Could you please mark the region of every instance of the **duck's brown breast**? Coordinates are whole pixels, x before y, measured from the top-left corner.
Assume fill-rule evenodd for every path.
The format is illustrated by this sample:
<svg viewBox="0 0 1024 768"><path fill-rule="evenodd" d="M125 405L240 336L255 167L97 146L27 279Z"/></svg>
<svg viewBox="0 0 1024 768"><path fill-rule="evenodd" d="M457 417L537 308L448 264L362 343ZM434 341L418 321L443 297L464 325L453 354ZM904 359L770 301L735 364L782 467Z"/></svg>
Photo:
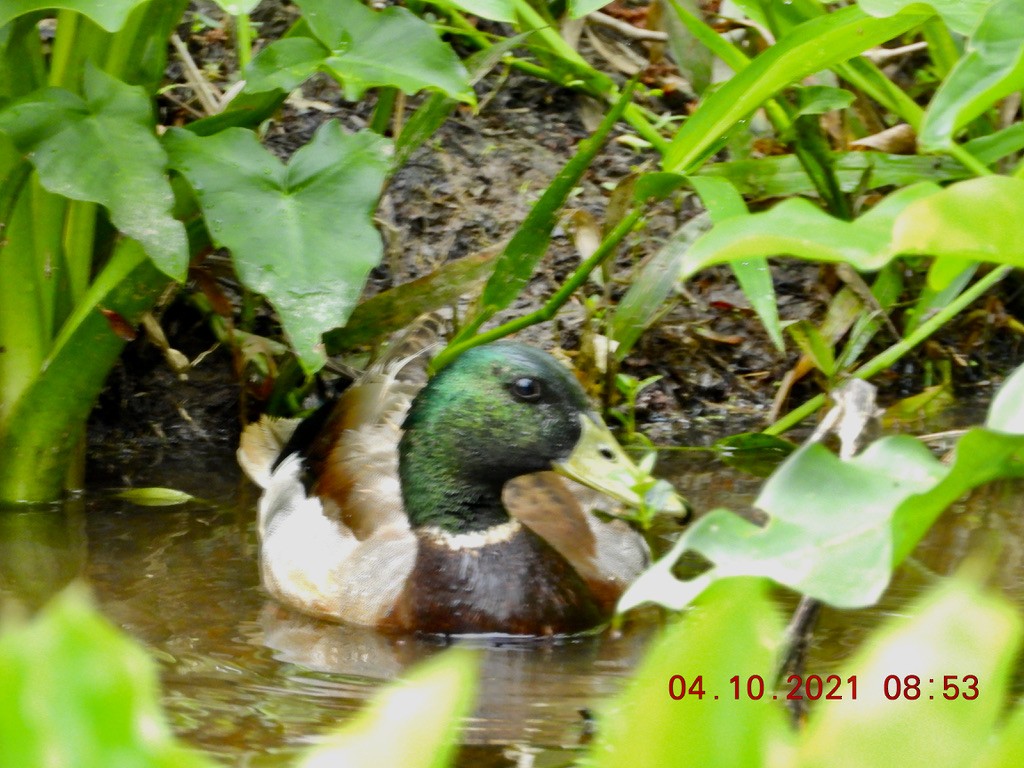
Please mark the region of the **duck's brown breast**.
<svg viewBox="0 0 1024 768"><path fill-rule="evenodd" d="M593 628L608 618L599 608L586 583L565 559L541 538L514 520L505 531L489 537L487 533L454 535L432 530L416 530L418 550L413 570L394 608L380 625L383 629L443 634L502 633L525 635L545 635L574 633Z"/></svg>

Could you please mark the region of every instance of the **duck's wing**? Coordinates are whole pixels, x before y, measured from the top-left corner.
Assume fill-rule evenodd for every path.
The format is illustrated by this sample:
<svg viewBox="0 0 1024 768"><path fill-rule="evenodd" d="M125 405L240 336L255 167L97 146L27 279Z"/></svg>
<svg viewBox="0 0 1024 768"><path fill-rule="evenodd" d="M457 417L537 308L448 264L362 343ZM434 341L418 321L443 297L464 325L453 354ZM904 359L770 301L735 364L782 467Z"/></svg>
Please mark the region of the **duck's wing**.
<svg viewBox="0 0 1024 768"><path fill-rule="evenodd" d="M261 578L266 589L280 601L311 615L363 625L377 625L391 612L415 564L417 548L416 539L407 526L378 525L363 541L325 512L325 506L316 495L307 495L303 480L302 457L293 453L277 466L259 503L258 521Z"/></svg>
<svg viewBox="0 0 1024 768"><path fill-rule="evenodd" d="M615 503L602 494L551 472L541 472L516 478L505 485L503 500L509 512L552 545L574 568L586 582L604 609L610 611L624 590L650 564L650 551L642 536L624 521L618 519L602 520L592 511Z"/></svg>
<svg viewBox="0 0 1024 768"><path fill-rule="evenodd" d="M268 487L274 467L278 461L285 446L291 439L301 421L300 419L287 419L262 416L259 421L246 426L241 435L239 447L236 453L239 464L246 474L255 484L264 489Z"/></svg>

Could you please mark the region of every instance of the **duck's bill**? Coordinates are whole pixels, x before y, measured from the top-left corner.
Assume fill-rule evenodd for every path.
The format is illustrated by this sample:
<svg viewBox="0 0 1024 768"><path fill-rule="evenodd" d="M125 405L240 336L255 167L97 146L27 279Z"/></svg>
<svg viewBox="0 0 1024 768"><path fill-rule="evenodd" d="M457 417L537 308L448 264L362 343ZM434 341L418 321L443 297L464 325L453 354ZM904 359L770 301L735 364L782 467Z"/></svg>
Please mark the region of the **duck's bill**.
<svg viewBox="0 0 1024 768"><path fill-rule="evenodd" d="M555 471L578 482L600 491L630 507L657 506L662 513L685 518L690 512L688 504L674 492L664 493L665 483L659 483L646 471L634 463L627 455L605 424L595 415L581 415L581 436L570 456L564 460L554 464Z"/></svg>

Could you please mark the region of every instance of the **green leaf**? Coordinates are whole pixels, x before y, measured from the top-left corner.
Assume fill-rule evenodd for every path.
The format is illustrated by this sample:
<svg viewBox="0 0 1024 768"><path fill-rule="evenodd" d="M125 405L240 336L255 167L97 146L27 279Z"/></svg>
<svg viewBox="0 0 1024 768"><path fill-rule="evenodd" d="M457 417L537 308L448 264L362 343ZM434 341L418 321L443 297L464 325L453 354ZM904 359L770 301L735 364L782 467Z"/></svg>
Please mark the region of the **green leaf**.
<svg viewBox="0 0 1024 768"><path fill-rule="evenodd" d="M174 739L160 709L156 667L143 650L97 613L80 589L69 589L54 600L32 623L7 629L0 637L0 741L0 766L75 766L79 768L109 768L114 765L177 768L209 768L213 764L199 753L183 748Z"/></svg>
<svg viewBox="0 0 1024 768"><path fill-rule="evenodd" d="M196 499L192 495L176 489L161 487L143 487L126 489L115 494L116 496L141 506L151 506L158 507L179 505Z"/></svg>
<svg viewBox="0 0 1024 768"><path fill-rule="evenodd" d="M893 223L891 252L917 254L1001 263L1019 267L1024 266L1024 249L1021 245L1019 222L1024 220L1024 179L993 175L968 180L953 184L936 193L915 201L902 210ZM954 267L955 273L964 267L962 263Z"/></svg>
<svg viewBox="0 0 1024 768"><path fill-rule="evenodd" d="M726 510L716 510L697 521L678 541L670 553L639 578L620 600L620 611L649 599L677 610L687 604L714 580L732 576L749 575L764 576L837 607L855 607L873 604L888 583L893 560L889 524L896 507L911 495L928 491L944 476L944 467L914 438L899 435L876 442L850 461L843 461L819 444L803 446L791 455L767 481L754 504L771 517L763 529ZM688 581L680 583L670 572L671 566L685 550L694 550L715 564L712 569Z"/></svg>
<svg viewBox="0 0 1024 768"><path fill-rule="evenodd" d="M986 425L989 429L1010 434L1024 434L1024 366L1021 366L1006 379L999 389L991 404L986 421Z"/></svg>
<svg viewBox="0 0 1024 768"><path fill-rule="evenodd" d="M476 656L471 650L457 648L445 652L425 663L378 693L366 708L299 763L300 768L329 768L336 765L351 768L375 768L379 766L401 766L405 768L444 768L450 765L459 741L458 737L462 720L471 714L478 663Z"/></svg>
<svg viewBox="0 0 1024 768"><path fill-rule="evenodd" d="M451 4L469 13L482 18L509 23L513 23L516 18L513 5L509 0L451 0ZM448 3L442 2L435 2L444 8Z"/></svg>
<svg viewBox="0 0 1024 768"><path fill-rule="evenodd" d="M791 117L795 118L800 115L813 115L822 114L829 111L848 108L853 102L855 97L853 93L845 89L828 86L815 85L798 87L796 91L797 98L796 111Z"/></svg>
<svg viewBox="0 0 1024 768"><path fill-rule="evenodd" d="M834 349L827 339L825 339L816 326L808 320L801 320L786 328L799 348L825 376L830 378L836 374L836 362Z"/></svg>
<svg viewBox="0 0 1024 768"><path fill-rule="evenodd" d="M919 0L859 0L858 3L865 12L874 16L889 16L907 9L918 9L922 7L930 7L936 10L950 29L962 35L969 35L974 31L983 15L992 3L992 0L928 0L924 3Z"/></svg>
<svg viewBox="0 0 1024 768"><path fill-rule="evenodd" d="M357 0L300 0L304 18L315 35L330 51L321 68L342 83L346 99L357 101L368 88L379 86L397 87L410 95L424 88L433 88L470 104L476 100L466 70L451 48L440 40L432 27L404 8L391 7L379 12L370 9Z"/></svg>
<svg viewBox="0 0 1024 768"><path fill-rule="evenodd" d="M345 327L329 332L324 338L330 355L378 339L406 328L419 316L455 304L461 296L478 288L490 276L497 253L493 248L447 262L429 274L383 291L360 303L353 311Z"/></svg>
<svg viewBox="0 0 1024 768"><path fill-rule="evenodd" d="M669 627L648 652L623 692L602 710L595 743L585 764L597 768L631 768L638 766L721 768L769 765L769 751L775 742L788 738L782 708L771 704L772 673L781 625L762 583L750 579L717 587L680 621ZM746 689L748 678L757 675L764 681L767 701L750 699ZM735 699L729 679L737 675L742 682L741 695ZM698 696L694 683L703 684L704 696Z"/></svg>
<svg viewBox="0 0 1024 768"><path fill-rule="evenodd" d="M173 195L165 171L167 159L154 134L154 122L148 98L143 88L128 86L89 64L84 77L84 98L60 89L47 88L15 102L0 112L0 130L6 133L19 150L29 155L46 190L71 198L105 205L115 226L125 234L139 241L159 269L172 278L183 279L189 261L184 225L172 218Z"/></svg>
<svg viewBox="0 0 1024 768"><path fill-rule="evenodd" d="M646 572L627 591L620 602L620 611L650 600L674 609L683 607L715 580L733 576L760 575L837 607L860 607L872 604L882 595L894 567L903 561L942 511L969 490L998 478L1024 476L1024 436L975 427L960 438L951 467L944 466L917 440L908 436L884 437L850 460L842 460L817 443L797 449L767 481L754 505L771 516L766 526L759 527L725 510L715 510L694 524L678 541L670 553ZM1016 375L1007 382L1008 394L997 396L996 418L1018 425L1024 401L1018 397L1021 384ZM675 561L687 550L695 551L714 564L709 570L686 582L677 580L670 571Z"/></svg>
<svg viewBox="0 0 1024 768"><path fill-rule="evenodd" d="M26 14L58 8L77 12L91 19L109 32L116 32L123 26L128 16L134 8L144 3L147 0L104 0L100 3L95 0L6 0L0 7L0 28L16 17Z"/></svg>
<svg viewBox="0 0 1024 768"><path fill-rule="evenodd" d="M922 183L901 190L889 196L853 223L832 217L810 202L801 198L788 199L768 211L727 219L716 226L693 245L683 260L682 275L684 279L713 264L764 256L788 255L817 261L846 262L861 270L875 270L889 262L896 253L890 249L891 232L897 215L916 200L934 196L938 188L931 183Z"/></svg>
<svg viewBox="0 0 1024 768"><path fill-rule="evenodd" d="M1021 637L1021 620L1012 604L959 577L946 582L905 611L907 616L892 620L845 664L840 679L856 676L858 693L813 709L795 763L799 766L833 766L837 768L893 765L895 755L901 768L974 765L980 749L985 748L1003 710ZM907 675L918 679L918 696L911 687L907 696ZM974 677L978 694L974 701L963 697L971 695L969 675ZM893 701L885 696L887 684L890 694L900 693ZM943 694L953 695L955 687L959 694L948 700Z"/></svg>
<svg viewBox="0 0 1024 768"><path fill-rule="evenodd" d="M718 141L782 88L807 76L853 57L912 28L927 18L927 14L906 12L886 19L869 18L854 5L802 23L753 60L749 65L707 98L694 114L688 118L674 138L664 161L665 171L693 172Z"/></svg>
<svg viewBox="0 0 1024 768"><path fill-rule="evenodd" d="M260 93L273 90L292 91L319 70L329 52L318 41L303 37L292 37L276 41L262 49L253 59L245 71L246 82L244 91L248 93Z"/></svg>
<svg viewBox="0 0 1024 768"><path fill-rule="evenodd" d="M919 145L926 150L939 150L950 147L958 130L983 113L997 101L1024 86L1024 48L1021 44L1021 31L1024 27L1024 5L1018 0L997 0L986 12L977 30L970 40L967 51L939 87L926 112L919 136Z"/></svg>
<svg viewBox="0 0 1024 768"><path fill-rule="evenodd" d="M692 244L709 226L708 217L700 215L687 220L642 266L630 282L628 290L611 312L609 327L609 336L619 344L615 350L616 359L622 360L626 357L646 328L650 326L664 309L677 284L683 257Z"/></svg>
<svg viewBox="0 0 1024 768"><path fill-rule="evenodd" d="M938 182L973 177L972 173L954 159L943 157L908 155L893 155L877 152L854 152L830 153L829 160L842 191L850 193L891 186L903 187L922 181ZM779 155L760 158L720 162L704 166L697 176L720 176L730 181L748 201L753 201L797 195L816 196L818 193L796 155ZM992 163L1024 146L1024 131L1012 131L1008 128L1002 137L1006 142L975 148L973 141L965 147L983 162Z"/></svg>
<svg viewBox="0 0 1024 768"><path fill-rule="evenodd" d="M240 278L248 287L265 295L279 312L285 331L307 371L318 369L325 359L320 335L345 323L358 299L370 269L380 261L383 243L371 220L389 164L390 142L370 132L347 135L335 121L322 125L309 144L295 152L287 166L261 147L252 132L233 128L210 137L197 137L185 130L170 130L164 139L174 168L183 174L196 193L213 241L230 249Z"/></svg>

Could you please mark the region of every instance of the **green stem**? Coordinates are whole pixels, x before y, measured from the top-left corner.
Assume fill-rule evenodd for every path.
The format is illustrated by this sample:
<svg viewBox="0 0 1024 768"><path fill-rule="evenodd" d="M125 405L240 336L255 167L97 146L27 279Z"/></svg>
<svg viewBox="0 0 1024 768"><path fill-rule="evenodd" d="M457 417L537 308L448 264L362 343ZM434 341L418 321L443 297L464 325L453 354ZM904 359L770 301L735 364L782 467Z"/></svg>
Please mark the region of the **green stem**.
<svg viewBox="0 0 1024 768"><path fill-rule="evenodd" d="M129 81L129 69L134 63L132 57L135 50L135 43L140 33L144 34L148 32L142 29L142 25L147 13L147 4L142 4L133 9L129 14L125 24L112 38L104 68L106 72L123 81Z"/></svg>
<svg viewBox="0 0 1024 768"><path fill-rule="evenodd" d="M239 14L235 19L236 44L238 64L238 69L243 70L248 66L252 58L253 34L249 16L248 14Z"/></svg>
<svg viewBox="0 0 1024 768"><path fill-rule="evenodd" d="M856 378L867 379L889 367L914 348L923 342L1012 271L1010 266L1001 266L990 272L961 294L953 301L922 324L912 333L866 362L850 375ZM825 394L819 394L763 430L764 434L775 435L783 433L811 415L825 403Z"/></svg>
<svg viewBox="0 0 1024 768"><path fill-rule="evenodd" d="M438 371L468 349L497 340L535 324L550 320L578 288L583 285L593 270L605 261L611 255L622 240L635 226L642 216L642 208L638 206L621 220L589 258L584 261L542 307L528 314L521 316L487 331L465 339L446 348L432 362L430 367L431 373Z"/></svg>
<svg viewBox="0 0 1024 768"><path fill-rule="evenodd" d="M68 80L71 75L71 63L74 57L76 41L76 31L79 23L80 17L76 12L68 10L62 10L58 13L56 30L53 45L49 78L49 85L60 87L69 87L74 90L73 84L69 84Z"/></svg>
<svg viewBox="0 0 1024 768"><path fill-rule="evenodd" d="M68 284L72 305L77 305L86 292L93 261L97 206L94 202L70 201L67 210L64 237L64 248L68 269Z"/></svg>
<svg viewBox="0 0 1024 768"><path fill-rule="evenodd" d="M398 92L397 88L389 87L382 87L377 90L377 102L374 108L369 125L369 129L379 134L384 135L389 127L395 104Z"/></svg>
<svg viewBox="0 0 1024 768"><path fill-rule="evenodd" d="M113 329L104 312L113 313L133 326L158 298L169 279L156 269L137 242L125 239L119 242L110 260L91 285L87 294L65 324L35 376L11 408L0 429L0 505L49 502L59 498L78 443L84 434L85 422L111 368L126 343Z"/></svg>

